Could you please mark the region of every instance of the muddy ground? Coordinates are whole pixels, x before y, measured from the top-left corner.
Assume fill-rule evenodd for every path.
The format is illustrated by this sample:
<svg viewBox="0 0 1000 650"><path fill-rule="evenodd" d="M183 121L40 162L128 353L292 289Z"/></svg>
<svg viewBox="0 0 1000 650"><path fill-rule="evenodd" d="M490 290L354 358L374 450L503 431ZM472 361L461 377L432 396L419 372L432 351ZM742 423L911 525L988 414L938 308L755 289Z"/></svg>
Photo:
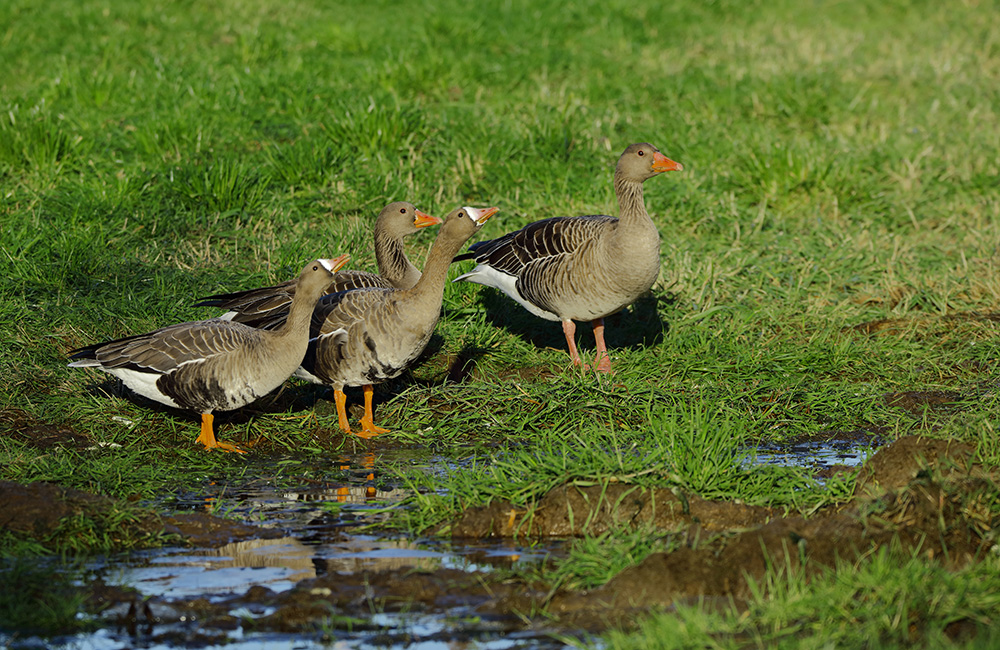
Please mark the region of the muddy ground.
<svg viewBox="0 0 1000 650"><path fill-rule="evenodd" d="M103 613L107 622L172 643L199 644L223 640L232 629L315 634L318 625L364 630L369 612L454 613L457 607L500 630L519 630L537 625L592 632L634 620L637 614L696 599L721 599L738 604L750 596L749 580L762 577L768 564L814 572L897 541L904 551L915 549L953 569L978 560L994 543L992 536L1000 523L993 500L996 478L974 463L974 450L964 444L907 437L882 448L861 468L853 501L802 517L767 508L707 500L670 489L645 489L621 483L586 487L563 484L526 509L502 502L468 510L449 526L454 538L574 536L599 533L614 527L640 526L676 534L681 543L676 551L654 554L599 588L584 592L552 590L549 585L498 578L495 574L443 568L435 570L400 569L352 573L323 572L281 593L260 586L223 600L192 599L186 600L143 599L134 592L96 582L86 586L89 610ZM0 527L41 538L53 532L67 516L92 517L115 505L112 499L44 483L24 485L0 481ZM194 547L217 547L235 540L283 534L203 514L137 519L135 526L165 530ZM234 617L230 612L241 609L260 615L252 620ZM543 609L548 617L528 616Z"/></svg>

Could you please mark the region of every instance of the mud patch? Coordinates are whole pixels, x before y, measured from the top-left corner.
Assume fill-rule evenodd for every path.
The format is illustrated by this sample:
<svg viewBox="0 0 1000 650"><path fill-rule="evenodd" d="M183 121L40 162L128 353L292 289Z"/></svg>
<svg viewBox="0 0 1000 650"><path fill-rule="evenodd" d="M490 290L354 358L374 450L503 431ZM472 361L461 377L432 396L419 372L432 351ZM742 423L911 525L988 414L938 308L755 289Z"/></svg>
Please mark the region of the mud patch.
<svg viewBox="0 0 1000 650"><path fill-rule="evenodd" d="M696 525L709 532L760 525L773 515L773 509L719 501L712 501L664 488L646 488L622 484L580 486L569 484L552 489L535 504L528 507L514 505L504 501L496 501L488 506L467 509L451 527L452 537L526 537L598 535L612 529L647 526L662 530L674 530L680 527Z"/></svg>
<svg viewBox="0 0 1000 650"><path fill-rule="evenodd" d="M876 495L880 492L903 488L922 473L931 469L946 481L956 477L986 477L982 467L974 463L975 451L971 446L960 442L912 437L903 437L880 450L860 470L855 487L855 495Z"/></svg>
<svg viewBox="0 0 1000 650"><path fill-rule="evenodd" d="M909 392L887 393L883 398L889 407L898 407L914 415L922 415L925 411L938 412L954 411L957 407L956 403L962 399L962 394L951 391L907 391Z"/></svg>
<svg viewBox="0 0 1000 650"><path fill-rule="evenodd" d="M891 545L904 556L918 549L929 559L938 561L952 570L981 558L991 545L988 532L998 524L998 509L986 501L996 496L996 486L987 481L974 479L945 484L922 477L899 491L839 512L833 509L808 519L799 517L779 517L756 529L717 539L705 545L689 544L671 553L655 553L636 566L622 572L604 586L586 594L558 594L551 603L553 613L575 620L595 617L595 605L605 608L605 622L614 623L631 610L666 607L682 602L716 598L739 603L751 597L751 579L760 584L769 567L779 571L802 572L807 576Z"/></svg>
<svg viewBox="0 0 1000 650"><path fill-rule="evenodd" d="M498 503L468 511L450 527L457 548L476 544L466 537L570 536L616 529L658 527L677 550L653 554L601 587L587 591L556 590L552 585L513 578L486 560L459 567L442 560L444 554L413 546L413 540L378 540L357 554L348 547L362 538L341 539L316 500L306 497L299 526L311 531L309 538L240 542L187 555L195 585L180 585L177 568L162 551L138 569L137 590L110 587L99 581L87 582L91 611L98 611L102 626L127 631L135 644L195 647L250 639L308 643L308 639L331 643L405 646L422 642L463 643L515 638L534 648L562 647L545 639L549 632L571 636L635 622L638 616L683 602L741 603L750 596L751 579L759 582L769 567L804 572L806 576L885 547L920 553L952 569L977 560L993 545L1000 518L995 478L973 464L973 450L967 445L905 437L877 452L859 473L857 497L850 503L829 507L807 517L783 515L781 511L726 502L715 502L663 488L643 488L617 483L602 485L562 485L527 508ZM179 517L191 527L177 525L177 533L207 546L238 535L232 522L201 514ZM11 494L37 494L83 511L107 506L112 500L43 484L15 486ZM259 575L275 565L260 557L277 549L286 572L264 586ZM224 566L229 584L210 578L210 567ZM270 520L287 520L282 510L268 510ZM367 486L359 486L358 499L367 499ZM269 533L247 526L258 537ZM512 545L507 556L524 551ZM206 580L218 589L205 590Z"/></svg>
<svg viewBox="0 0 1000 650"><path fill-rule="evenodd" d="M0 430L6 436L37 449L47 450L56 447L65 447L73 449L83 449L95 444L91 439L68 426L42 423L20 409L5 409L0 412Z"/></svg>
<svg viewBox="0 0 1000 650"><path fill-rule="evenodd" d="M108 497L44 482L23 484L0 480L0 529L8 531L23 539L33 539L58 549L68 544L75 550L86 550L86 540L78 538L87 533L111 542L110 547L98 546L97 550L116 550L118 541L125 548L147 545L159 545L167 541L201 547L218 547L241 539L282 536L279 532L224 519L203 513L180 514L164 517Z"/></svg>
<svg viewBox="0 0 1000 650"><path fill-rule="evenodd" d="M904 438L877 452L860 473L856 499L852 504L826 508L809 517L783 516L770 510L727 503L714 503L661 490L642 490L626 486L590 487L563 486L551 491L526 513L500 503L466 512L453 526L453 535L553 534L564 535L599 532L611 526L651 526L680 534L681 549L651 555L639 565L624 571L601 588L586 592L558 592L549 600L549 612L565 622L590 628L626 623L638 611L712 599L738 603L750 597L750 580L761 581L769 567L792 571L804 571L806 576L888 546L905 554L917 551L953 570L981 558L993 544L993 534L1000 524L996 479L972 463L973 451L968 445L915 438ZM513 596L506 603L513 610L537 607L531 596ZM658 505L655 516L652 507L654 499Z"/></svg>

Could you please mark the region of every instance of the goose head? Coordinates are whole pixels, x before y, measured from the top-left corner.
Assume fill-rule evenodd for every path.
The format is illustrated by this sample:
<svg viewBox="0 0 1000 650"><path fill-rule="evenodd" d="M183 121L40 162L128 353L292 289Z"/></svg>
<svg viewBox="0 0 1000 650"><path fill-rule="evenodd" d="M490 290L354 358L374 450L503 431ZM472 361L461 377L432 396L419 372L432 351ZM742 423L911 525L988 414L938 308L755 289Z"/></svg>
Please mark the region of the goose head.
<svg viewBox="0 0 1000 650"><path fill-rule="evenodd" d="M317 259L310 262L302 269L298 282L298 291L303 291L308 295L321 295L334 279L334 274L342 268L351 258L347 253L332 259Z"/></svg>
<svg viewBox="0 0 1000 650"><path fill-rule="evenodd" d="M419 210L411 203L403 201L398 201L386 205L381 211L376 221L376 229L381 229L393 238L401 238L414 233L419 229L442 223L442 219L430 215Z"/></svg>
<svg viewBox="0 0 1000 650"><path fill-rule="evenodd" d="M441 232L465 240L483 226L488 219L499 211L499 207L477 208L465 206L454 210L445 217Z"/></svg>
<svg viewBox="0 0 1000 650"><path fill-rule="evenodd" d="M683 166L679 163L672 160L663 155L656 147L648 143L637 143L631 145L624 151L617 164L616 175L633 182L642 182L660 173L671 171L683 171Z"/></svg>

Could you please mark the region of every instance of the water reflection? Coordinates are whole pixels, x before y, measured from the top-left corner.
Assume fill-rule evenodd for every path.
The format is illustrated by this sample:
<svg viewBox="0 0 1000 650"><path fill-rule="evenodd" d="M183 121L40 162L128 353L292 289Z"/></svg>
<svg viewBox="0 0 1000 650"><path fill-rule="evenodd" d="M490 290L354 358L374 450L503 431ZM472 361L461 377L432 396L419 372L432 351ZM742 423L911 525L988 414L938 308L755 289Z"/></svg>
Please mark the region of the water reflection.
<svg viewBox="0 0 1000 650"><path fill-rule="evenodd" d="M752 465L761 464L804 467L815 471L818 477L822 478L838 468L859 468L874 452L880 441L874 438L852 439L831 438L827 440L805 441L782 446L774 445L762 445L755 448L747 463Z"/></svg>
<svg viewBox="0 0 1000 650"><path fill-rule="evenodd" d="M200 510L288 533L284 538L234 542L215 549L163 549L133 555L120 577L146 594L170 598L239 594L258 584L278 592L288 589L298 581L334 572L350 573L407 568L422 570L448 568L480 571L521 562L535 562L547 557L552 547L524 548L511 541L456 543L446 539L418 540L367 534L359 528L382 520L385 507L401 501L409 492L392 484L392 477L380 473L380 460L373 452L334 459L332 465L342 473L342 480L302 478L296 489L276 487L265 471L255 471L247 481L238 485L207 481L203 492L173 497L168 505L176 509ZM446 462L443 458L426 458L427 467L439 470Z"/></svg>

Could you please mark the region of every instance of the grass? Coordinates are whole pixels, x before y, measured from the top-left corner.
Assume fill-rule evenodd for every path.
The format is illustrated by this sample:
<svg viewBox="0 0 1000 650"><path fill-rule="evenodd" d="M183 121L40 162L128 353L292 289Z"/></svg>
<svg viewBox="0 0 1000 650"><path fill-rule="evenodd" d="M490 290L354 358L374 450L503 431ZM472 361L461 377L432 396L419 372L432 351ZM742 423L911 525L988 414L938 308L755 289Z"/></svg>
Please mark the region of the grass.
<svg viewBox="0 0 1000 650"><path fill-rule="evenodd" d="M401 523L419 530L444 521L462 507L499 498L527 500L559 482L620 478L803 511L847 496L849 484L816 485L800 471L744 467L739 450L760 443L859 431L886 439L915 434L965 440L989 467L999 464L996 341L1000 300L1000 82L996 2L897 2L636 4L612 0L538 4L521 0L477 6L446 0L399 3L277 3L272 0L200 4L15 0L0 8L0 338L0 480L51 481L116 497L150 498L216 478L241 477L254 461L197 450L195 418L128 398L102 375L65 368L67 351L81 345L215 314L191 307L196 297L287 280L310 257L351 252L353 268L374 269L370 224L385 202L405 199L436 215L465 204L502 208L480 235L489 238L547 216L616 212L610 179L615 158L632 141L652 141L686 169L646 183L646 203L662 235L661 276L650 297L607 324L618 373L606 380L568 369L559 326L532 318L485 288L448 284L441 322L425 362L379 391L378 420L395 431L383 440L476 459L450 474L407 479L423 491ZM275 397L218 420L221 439L254 446L256 457L324 458L360 443L341 443L324 392L292 381ZM647 641L666 625L688 644L721 619L698 607L652 621ZM913 392L951 394L951 405L909 411L893 405L892 394ZM813 619L836 629L857 612L846 603ZM39 446L38 435L62 431L80 437L80 445ZM422 232L406 242L419 266L435 234ZM724 623L741 642L760 632L734 614ZM895 644L903 629L872 622L872 638ZM794 620L773 618L772 627L809 639ZM762 597L760 607L780 611L788 594ZM868 578L861 569L842 578L849 585ZM935 588L961 591L943 576Z"/></svg>

